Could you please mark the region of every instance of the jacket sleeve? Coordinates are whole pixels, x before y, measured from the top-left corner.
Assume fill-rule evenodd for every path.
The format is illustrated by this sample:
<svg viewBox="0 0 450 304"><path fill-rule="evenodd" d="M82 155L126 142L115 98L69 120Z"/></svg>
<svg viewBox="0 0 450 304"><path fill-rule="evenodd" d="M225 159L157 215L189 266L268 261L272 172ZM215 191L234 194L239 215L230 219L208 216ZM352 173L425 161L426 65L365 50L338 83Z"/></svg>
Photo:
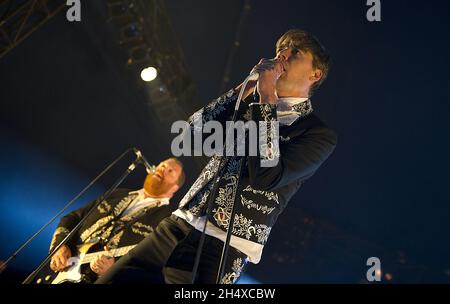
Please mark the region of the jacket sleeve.
<svg viewBox="0 0 450 304"><path fill-rule="evenodd" d="M172 141L172 145L171 148L175 156L185 155L186 156L194 154L194 156L199 156L203 155L203 144L207 136L203 136L205 124L213 121L222 126L223 131L227 120L230 120L234 112L234 108L239 94L233 89L218 98L213 100L189 117L188 122L180 122L180 125L172 126L172 133L176 132L182 129L181 135ZM183 147L182 150L179 149L181 142Z"/></svg>
<svg viewBox="0 0 450 304"><path fill-rule="evenodd" d="M53 235L49 251L50 252L61 242L80 221L91 209L97 202L99 200L95 200L78 209L73 211L62 217ZM108 200L114 200L118 198L124 197L131 189L118 188L109 196ZM75 250L77 234L75 234L74 238L68 240L67 244L72 251L73 252Z"/></svg>
<svg viewBox="0 0 450 304"><path fill-rule="evenodd" d="M97 201L93 201L85 206L69 213L63 217L61 219L53 235L50 247L48 252L52 252L55 247L61 242L80 221L89 211L94 205ZM68 240L67 244L72 251L72 253L75 248L75 243L77 243L73 240Z"/></svg>
<svg viewBox="0 0 450 304"><path fill-rule="evenodd" d="M197 111L189 117L188 121L193 131L201 131L199 128L193 128L201 125L199 124L204 124L209 121L217 121L224 124L226 120L231 118L238 96L238 92L232 89L218 98L211 101L204 107Z"/></svg>
<svg viewBox="0 0 450 304"><path fill-rule="evenodd" d="M275 190L297 180L303 180L312 176L315 172L332 153L337 143L337 136L335 132L324 126L312 127L300 136L295 137L292 141L278 149L278 134L276 134L276 143L273 144L273 150L267 154L273 154L279 159L270 166L262 166L262 160L268 157L264 155L264 150L268 148L258 144L258 156L249 156L248 161L248 167L250 182L253 188L268 191ZM266 107L269 105L251 104L252 119L256 121L271 121L276 120L276 106Z"/></svg>

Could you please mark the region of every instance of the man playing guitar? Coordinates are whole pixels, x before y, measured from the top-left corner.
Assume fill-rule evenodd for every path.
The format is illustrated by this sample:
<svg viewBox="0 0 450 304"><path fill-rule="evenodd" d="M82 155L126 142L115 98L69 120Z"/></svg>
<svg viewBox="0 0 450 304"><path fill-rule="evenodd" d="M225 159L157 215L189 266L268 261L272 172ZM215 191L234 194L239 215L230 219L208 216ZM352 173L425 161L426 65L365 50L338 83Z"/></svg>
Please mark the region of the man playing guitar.
<svg viewBox="0 0 450 304"><path fill-rule="evenodd" d="M99 276L104 274L115 262L115 258L125 254L153 231L154 227L164 218L170 214L169 201L176 191L183 186L185 178L182 163L175 158L170 158L157 165L155 172L147 175L142 189L135 191L130 191L126 189L118 189L106 200L102 201L86 220L82 227L78 230L74 237L61 247L53 256L50 263L50 268L55 272L59 272L57 279L48 276L37 278L36 283L93 282ZM72 212L63 217L54 233L50 248L50 252L61 242L92 207L96 202L92 202L86 206ZM82 269L81 264L90 264Z"/></svg>

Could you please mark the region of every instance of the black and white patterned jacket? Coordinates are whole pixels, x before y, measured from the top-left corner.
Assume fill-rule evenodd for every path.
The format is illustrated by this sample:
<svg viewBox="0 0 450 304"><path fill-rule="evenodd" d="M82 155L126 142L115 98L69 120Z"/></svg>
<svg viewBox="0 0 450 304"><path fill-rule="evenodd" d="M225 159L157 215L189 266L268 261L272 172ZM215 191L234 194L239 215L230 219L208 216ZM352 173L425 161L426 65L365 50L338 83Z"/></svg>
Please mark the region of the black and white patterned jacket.
<svg viewBox="0 0 450 304"><path fill-rule="evenodd" d="M235 217L232 229L232 235L262 245L266 244L270 232L278 217L286 207L290 199L300 187L305 180L312 176L333 151L337 143L337 135L312 113L311 104L309 100L295 110L301 113L299 119L289 126L279 126L279 150L273 152L279 156L278 163L273 167L261 167L261 152L264 148L259 145L258 156L230 157L226 167L220 177L219 184L211 214L208 220L217 227L225 231L230 219L233 197L237 196ZM180 203L179 208L190 211L195 216L205 216L208 198L213 185L212 179L219 167L219 157L213 156ZM214 120L219 121L224 127L226 121L231 119L238 95L234 89L216 99L192 115L189 121L192 133L202 131L198 126L200 121L204 124L209 121ZM269 121L277 121L277 105L257 104L252 96L242 102L239 109L238 120ZM241 161L245 161L242 175L239 181L238 170Z"/></svg>
<svg viewBox="0 0 450 304"><path fill-rule="evenodd" d="M137 244L150 234L162 219L170 215L172 209L168 205L152 208L143 208L134 214L123 217L121 215L135 198L138 194L129 189L116 189L109 197L101 202L97 207L88 217L84 223L71 239L67 243L73 252L76 252L76 247L82 244L100 239L105 240L110 248L117 248ZM61 218L57 228L53 235L50 247L50 252L58 245L90 210L94 206L96 202L94 201L81 208L69 213Z"/></svg>

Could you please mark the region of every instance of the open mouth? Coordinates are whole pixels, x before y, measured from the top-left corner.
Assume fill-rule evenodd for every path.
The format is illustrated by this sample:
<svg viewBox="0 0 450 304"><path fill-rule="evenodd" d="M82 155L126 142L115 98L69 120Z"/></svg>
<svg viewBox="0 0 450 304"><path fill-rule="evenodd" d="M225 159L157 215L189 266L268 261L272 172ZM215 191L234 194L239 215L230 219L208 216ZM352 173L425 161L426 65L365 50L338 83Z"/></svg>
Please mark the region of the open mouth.
<svg viewBox="0 0 450 304"><path fill-rule="evenodd" d="M154 176L160 179L163 179L162 175L159 173L157 172L153 175L156 175Z"/></svg>

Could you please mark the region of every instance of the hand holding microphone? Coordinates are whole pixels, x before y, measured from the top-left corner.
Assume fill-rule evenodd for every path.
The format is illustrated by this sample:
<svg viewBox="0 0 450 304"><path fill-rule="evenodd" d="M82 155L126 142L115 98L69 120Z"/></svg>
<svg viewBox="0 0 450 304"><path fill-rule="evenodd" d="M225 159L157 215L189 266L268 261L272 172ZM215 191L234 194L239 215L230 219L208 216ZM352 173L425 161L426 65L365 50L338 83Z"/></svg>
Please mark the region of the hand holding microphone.
<svg viewBox="0 0 450 304"><path fill-rule="evenodd" d="M251 79L254 81L257 79L257 83L254 87L260 95L260 103L276 103L277 99L276 90L276 84L279 78L284 72L284 67L280 59L265 59L263 58L252 70L250 74Z"/></svg>
<svg viewBox="0 0 450 304"><path fill-rule="evenodd" d="M258 91L262 103L268 103L268 99L274 103L276 102L277 98L275 91L276 87L276 83L278 79L285 70L282 60L278 59L261 59L259 63L255 65L249 75L246 79L246 81L235 88L236 91L240 91L244 83L246 84L243 94L243 99L247 98L253 91L254 94Z"/></svg>
<svg viewBox="0 0 450 304"><path fill-rule="evenodd" d="M283 71L283 67L280 59L275 58L271 59L262 58L257 65L255 65L250 73L251 76L252 74L252 80L258 80L261 73L265 72L266 71L270 71L276 69L282 69L277 72L280 72L280 76Z"/></svg>

